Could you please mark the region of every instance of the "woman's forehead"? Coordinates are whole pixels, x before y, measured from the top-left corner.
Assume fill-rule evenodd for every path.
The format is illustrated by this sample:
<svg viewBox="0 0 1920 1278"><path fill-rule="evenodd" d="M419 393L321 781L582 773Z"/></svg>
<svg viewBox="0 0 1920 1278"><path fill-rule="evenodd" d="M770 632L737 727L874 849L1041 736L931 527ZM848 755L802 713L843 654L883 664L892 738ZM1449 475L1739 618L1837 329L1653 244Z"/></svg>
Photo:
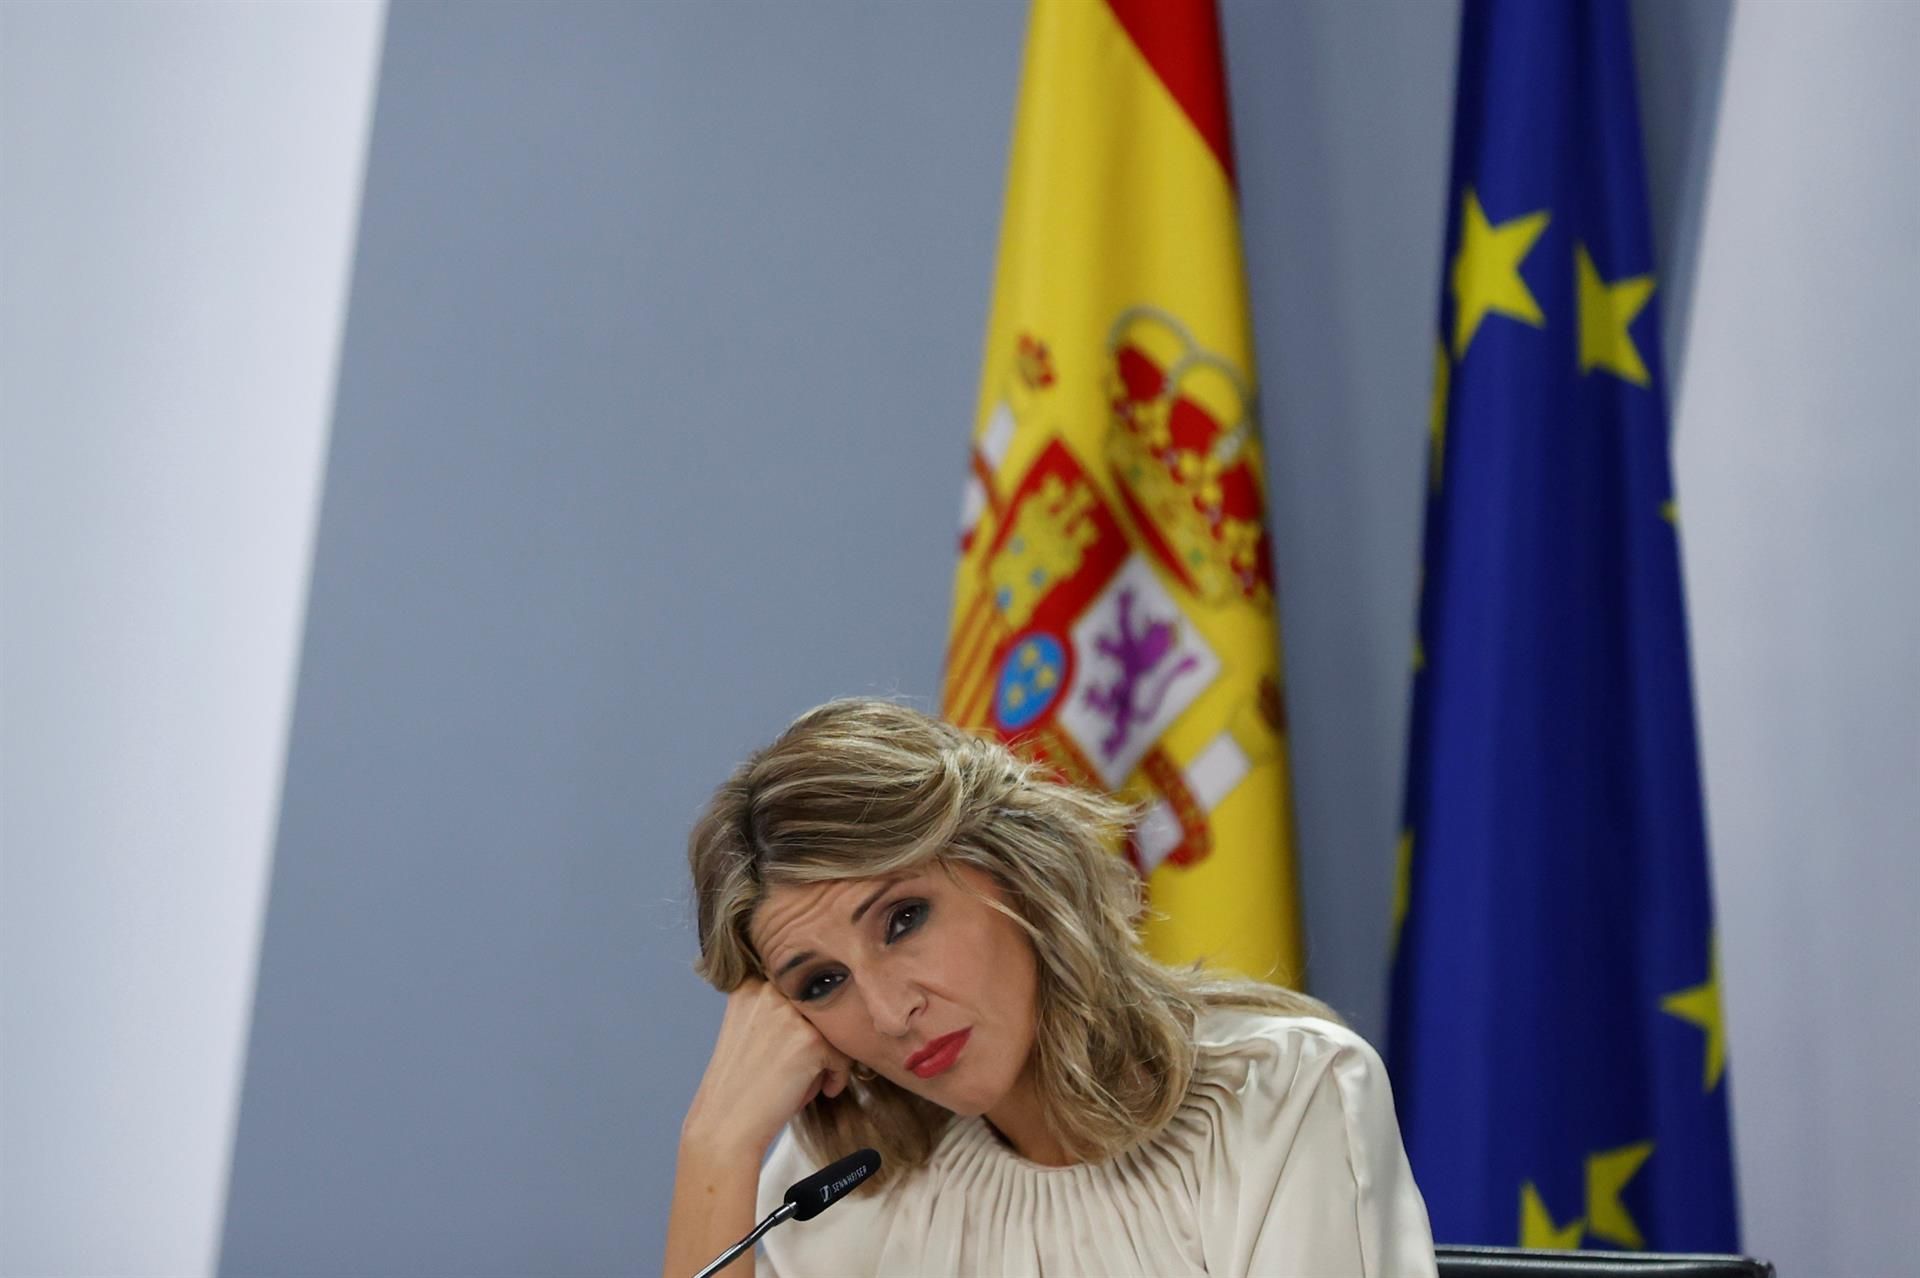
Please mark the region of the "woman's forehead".
<svg viewBox="0 0 1920 1278"><path fill-rule="evenodd" d="M748 934L764 960L771 961L770 947L780 946L786 938L858 925L853 916L892 886L916 876L907 872L893 875L850 878L808 883L782 883L771 885L749 921Z"/></svg>

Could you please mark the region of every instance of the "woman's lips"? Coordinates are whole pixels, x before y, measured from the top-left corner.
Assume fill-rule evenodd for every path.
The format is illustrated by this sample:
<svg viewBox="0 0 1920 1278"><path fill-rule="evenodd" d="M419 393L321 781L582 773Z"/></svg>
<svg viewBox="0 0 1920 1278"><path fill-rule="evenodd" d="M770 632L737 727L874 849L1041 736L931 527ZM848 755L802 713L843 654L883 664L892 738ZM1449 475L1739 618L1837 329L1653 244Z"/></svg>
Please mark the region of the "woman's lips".
<svg viewBox="0 0 1920 1278"><path fill-rule="evenodd" d="M971 1035L971 1027L935 1039L907 1059L906 1067L922 1079L929 1079L944 1072L953 1066Z"/></svg>

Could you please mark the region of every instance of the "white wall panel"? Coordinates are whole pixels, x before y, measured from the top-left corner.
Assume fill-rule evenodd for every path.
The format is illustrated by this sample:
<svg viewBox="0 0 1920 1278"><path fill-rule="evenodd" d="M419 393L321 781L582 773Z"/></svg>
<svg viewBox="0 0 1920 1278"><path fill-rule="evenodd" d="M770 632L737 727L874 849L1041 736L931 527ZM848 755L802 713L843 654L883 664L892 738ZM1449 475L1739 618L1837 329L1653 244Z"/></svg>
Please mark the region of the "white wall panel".
<svg viewBox="0 0 1920 1278"><path fill-rule="evenodd" d="M0 678L0 1274L210 1274L215 1264L245 1043L384 7L378 0L277 5L196 3L6 4L0 16Z"/></svg>
<svg viewBox="0 0 1920 1278"><path fill-rule="evenodd" d="M1912 1062L1920 1045L1920 1007L1908 985L1920 965L1920 834L1920 604L1915 561L1920 552L1920 321L1920 132L1911 75L1920 58L1920 9L1903 4L1744 4L1735 10L1677 417L1677 471L1731 1040L1731 1075L1747 1245L1791 1273L1893 1273L1912 1267L1902 1223L1920 1194L1920 1109L1912 1101Z"/></svg>

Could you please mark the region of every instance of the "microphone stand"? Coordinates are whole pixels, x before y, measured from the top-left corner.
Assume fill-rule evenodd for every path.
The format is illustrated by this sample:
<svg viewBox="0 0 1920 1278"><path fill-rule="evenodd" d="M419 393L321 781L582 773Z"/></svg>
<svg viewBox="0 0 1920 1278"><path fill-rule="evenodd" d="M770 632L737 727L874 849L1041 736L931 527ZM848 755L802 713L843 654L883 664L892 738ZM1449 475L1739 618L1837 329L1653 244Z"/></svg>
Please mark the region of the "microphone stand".
<svg viewBox="0 0 1920 1278"><path fill-rule="evenodd" d="M881 1157L874 1149L860 1149L788 1187L784 1202L767 1216L744 1238L696 1274L693 1278L709 1278L737 1258L774 1226L791 1218L809 1220L832 1205L880 1169Z"/></svg>
<svg viewBox="0 0 1920 1278"><path fill-rule="evenodd" d="M799 1208L798 1203L787 1201L777 1208L766 1217L745 1237L696 1274L693 1278L709 1278L737 1258L774 1226L792 1217Z"/></svg>

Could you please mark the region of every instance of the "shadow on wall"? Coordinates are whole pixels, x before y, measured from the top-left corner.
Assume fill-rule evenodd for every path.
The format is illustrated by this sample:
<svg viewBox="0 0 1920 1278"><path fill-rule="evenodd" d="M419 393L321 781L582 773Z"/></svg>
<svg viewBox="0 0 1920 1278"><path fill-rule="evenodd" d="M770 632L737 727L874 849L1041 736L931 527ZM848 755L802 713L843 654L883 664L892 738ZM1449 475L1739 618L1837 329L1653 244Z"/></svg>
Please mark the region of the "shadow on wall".
<svg viewBox="0 0 1920 1278"><path fill-rule="evenodd" d="M1699 0L1685 5L1639 0L1633 12L1643 138L1648 174L1650 212L1657 255L1656 269L1664 286L1661 302L1670 411L1680 397L1708 180L1721 103L1732 14L1732 0Z"/></svg>

